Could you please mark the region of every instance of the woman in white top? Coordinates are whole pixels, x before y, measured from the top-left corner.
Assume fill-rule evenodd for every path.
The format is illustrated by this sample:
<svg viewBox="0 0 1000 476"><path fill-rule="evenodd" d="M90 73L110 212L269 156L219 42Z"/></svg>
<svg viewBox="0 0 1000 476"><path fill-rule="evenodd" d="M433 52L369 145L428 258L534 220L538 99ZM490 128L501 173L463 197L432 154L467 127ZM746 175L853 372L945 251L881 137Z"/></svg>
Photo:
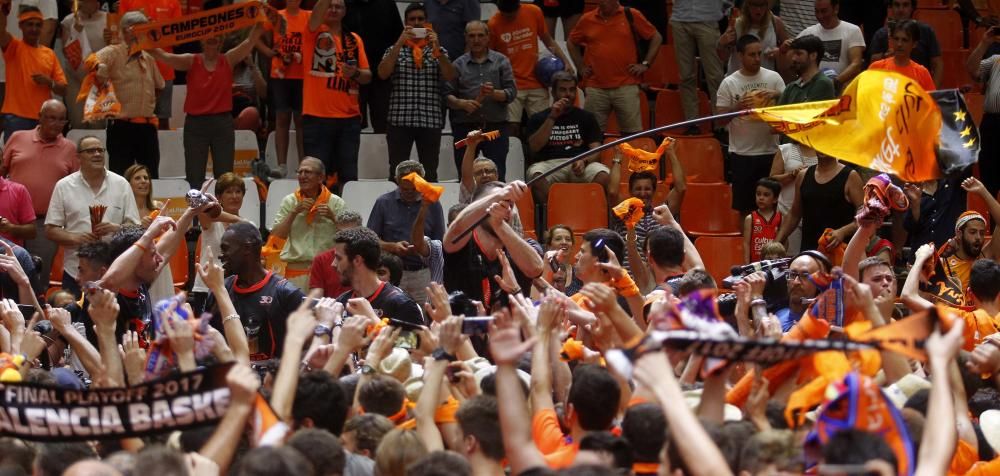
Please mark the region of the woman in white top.
<svg viewBox="0 0 1000 476"><path fill-rule="evenodd" d="M727 75L731 74L741 68L740 60L735 49L736 40L747 34L753 35L761 40L763 57L761 67L781 73L784 68L782 55L778 55L778 48L784 41L790 37L781 18L771 13L771 2L767 0L746 0L736 19L719 39L718 46L720 56L723 61L728 61Z"/></svg>
<svg viewBox="0 0 1000 476"><path fill-rule="evenodd" d="M74 38L80 37L81 53L79 68L74 68L65 57L65 51L60 52L64 62L63 68L66 73L67 81L66 104L68 111L68 116L73 128L85 128L82 117L83 107L83 102L77 102L76 97L79 91L81 81L85 75L83 62L90 53L96 52L106 45L105 29L107 25L107 12L100 10L99 0L78 0L78 9L76 13L69 14L62 20L61 41L64 48ZM99 123L88 124L88 128L103 128L105 124Z"/></svg>
<svg viewBox="0 0 1000 476"><path fill-rule="evenodd" d="M818 161L815 150L809 147L795 143L779 144L779 149L774 158L770 172L770 177L778 182L783 186L779 195L778 209L783 215L787 215L791 209L795 193L795 181L798 173L810 166L816 165ZM799 227L789 235L787 251L790 256L798 255L801 245L801 222Z"/></svg>

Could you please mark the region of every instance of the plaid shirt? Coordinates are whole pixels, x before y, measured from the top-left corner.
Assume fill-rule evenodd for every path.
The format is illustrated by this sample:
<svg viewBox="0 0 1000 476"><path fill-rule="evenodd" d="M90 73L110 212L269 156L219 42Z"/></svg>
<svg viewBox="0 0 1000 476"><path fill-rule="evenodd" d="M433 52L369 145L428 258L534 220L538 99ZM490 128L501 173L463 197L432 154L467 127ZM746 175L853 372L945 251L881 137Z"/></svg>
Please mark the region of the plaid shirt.
<svg viewBox="0 0 1000 476"><path fill-rule="evenodd" d="M431 46L429 44L424 49L422 69L416 69L413 58L412 48L403 46L400 50L391 79L392 83L388 117L389 123L395 126L443 129L442 81L440 77L440 68L438 60L433 58ZM386 50L383 59L390 54L391 47ZM446 51L441 47L442 54L447 55Z"/></svg>

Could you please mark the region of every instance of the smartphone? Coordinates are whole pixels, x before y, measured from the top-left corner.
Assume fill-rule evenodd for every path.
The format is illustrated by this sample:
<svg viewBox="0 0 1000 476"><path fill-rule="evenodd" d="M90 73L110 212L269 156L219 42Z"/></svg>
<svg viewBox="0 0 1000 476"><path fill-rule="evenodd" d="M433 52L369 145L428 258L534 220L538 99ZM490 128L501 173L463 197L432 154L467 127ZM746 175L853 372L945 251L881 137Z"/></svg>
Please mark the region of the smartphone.
<svg viewBox="0 0 1000 476"><path fill-rule="evenodd" d="M464 317L462 325L462 333L466 335L483 335L487 334L490 325L494 320L493 316L474 316L470 317Z"/></svg>
<svg viewBox="0 0 1000 476"><path fill-rule="evenodd" d="M427 35L427 29L425 28L412 28L411 32L413 33L414 37L414 38L421 39L426 37Z"/></svg>
<svg viewBox="0 0 1000 476"><path fill-rule="evenodd" d="M19 310L25 318L25 319L30 320L33 315L35 314L36 310L35 306L30 305L18 304L17 306Z"/></svg>
<svg viewBox="0 0 1000 476"><path fill-rule="evenodd" d="M420 329L420 326L407 321L404 321L393 318L389 318L389 325L393 327L398 327L406 331L416 331Z"/></svg>
<svg viewBox="0 0 1000 476"><path fill-rule="evenodd" d="M302 300L308 300L309 302L307 306L308 309L313 309L318 305L319 299L315 298L312 298L308 296L304 296Z"/></svg>

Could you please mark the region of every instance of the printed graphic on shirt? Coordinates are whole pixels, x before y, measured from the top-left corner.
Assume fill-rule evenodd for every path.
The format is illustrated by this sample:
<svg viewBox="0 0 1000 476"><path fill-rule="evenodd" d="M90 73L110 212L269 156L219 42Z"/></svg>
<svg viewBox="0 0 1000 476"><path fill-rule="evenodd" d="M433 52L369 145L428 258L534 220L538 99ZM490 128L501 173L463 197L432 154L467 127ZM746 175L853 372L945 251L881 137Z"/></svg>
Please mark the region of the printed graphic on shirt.
<svg viewBox="0 0 1000 476"><path fill-rule="evenodd" d="M583 140L579 123L562 124L553 125L547 146L567 149L579 147L583 144Z"/></svg>
<svg viewBox="0 0 1000 476"><path fill-rule="evenodd" d="M821 62L828 62L839 63L840 59L843 39L838 39L834 40L823 40L824 52Z"/></svg>
<svg viewBox="0 0 1000 476"><path fill-rule="evenodd" d="M531 50L537 46L537 38L533 29L529 27L524 27L511 32L505 32L500 35L500 40L506 45L501 52L507 56L513 55L522 50Z"/></svg>
<svg viewBox="0 0 1000 476"><path fill-rule="evenodd" d="M337 75L337 53L334 39L331 32L323 31L317 34L313 55L313 59L311 67L310 75L321 77L333 77Z"/></svg>

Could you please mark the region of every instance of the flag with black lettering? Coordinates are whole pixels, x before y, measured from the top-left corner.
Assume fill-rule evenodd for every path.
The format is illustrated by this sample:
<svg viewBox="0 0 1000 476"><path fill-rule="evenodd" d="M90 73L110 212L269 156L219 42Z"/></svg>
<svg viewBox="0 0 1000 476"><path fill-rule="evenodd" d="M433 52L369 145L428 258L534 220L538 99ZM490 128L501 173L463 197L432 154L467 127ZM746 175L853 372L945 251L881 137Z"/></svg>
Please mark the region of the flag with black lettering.
<svg viewBox="0 0 1000 476"><path fill-rule="evenodd" d="M222 364L127 387L84 390L67 390L22 383L0 383L0 434L33 441L74 441L110 438L140 437L153 434L187 429L219 422L229 407L230 391L226 384L226 375L233 364Z"/></svg>
<svg viewBox="0 0 1000 476"><path fill-rule="evenodd" d="M785 135L824 154L880 172L895 174L903 180L912 182L935 179L959 171L976 162L979 150L978 132L959 93L954 90L926 92L913 79L897 73L879 70L864 71L848 85L840 99L752 109L752 114L769 125L777 132Z"/></svg>

